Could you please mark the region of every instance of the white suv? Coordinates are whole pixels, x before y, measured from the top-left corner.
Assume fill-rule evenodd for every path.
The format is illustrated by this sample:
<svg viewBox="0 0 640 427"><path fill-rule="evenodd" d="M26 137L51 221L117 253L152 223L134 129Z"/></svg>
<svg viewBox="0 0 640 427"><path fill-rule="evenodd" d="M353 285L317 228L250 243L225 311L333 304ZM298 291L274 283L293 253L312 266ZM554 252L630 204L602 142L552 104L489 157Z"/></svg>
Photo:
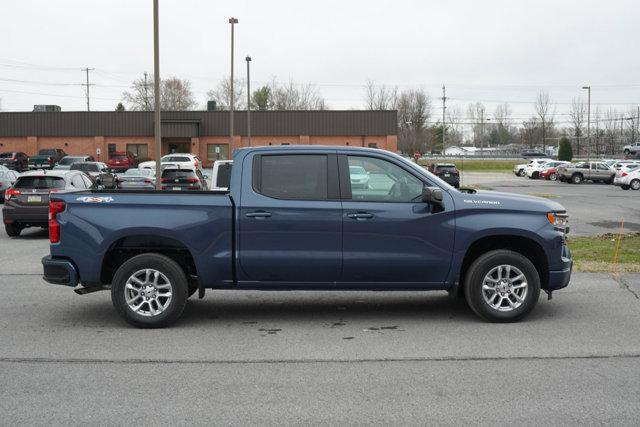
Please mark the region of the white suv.
<svg viewBox="0 0 640 427"><path fill-rule="evenodd" d="M169 166L174 166L186 169L197 169L202 170L203 166L203 163L198 156L188 153L173 153L163 156L161 159L161 168L163 169ZM155 169L155 161L149 161L138 164L140 169Z"/></svg>
<svg viewBox="0 0 640 427"><path fill-rule="evenodd" d="M532 167L537 167L545 163L553 161L553 159L547 158L542 159L536 158L537 159L532 159L526 164L519 164L514 166L513 171L515 175L522 177L526 175L527 169L534 168Z"/></svg>

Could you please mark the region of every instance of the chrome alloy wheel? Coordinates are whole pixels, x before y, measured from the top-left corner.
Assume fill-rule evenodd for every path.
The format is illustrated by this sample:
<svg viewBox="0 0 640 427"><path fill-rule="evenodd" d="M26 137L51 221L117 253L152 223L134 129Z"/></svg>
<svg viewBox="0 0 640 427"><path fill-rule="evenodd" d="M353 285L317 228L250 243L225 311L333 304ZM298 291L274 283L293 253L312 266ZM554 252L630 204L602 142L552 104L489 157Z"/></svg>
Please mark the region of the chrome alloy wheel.
<svg viewBox="0 0 640 427"><path fill-rule="evenodd" d="M126 303L133 312L143 316L151 317L161 314L170 304L172 297L172 286L166 275L157 270L153 269L143 269L137 271L127 279L124 290Z"/></svg>
<svg viewBox="0 0 640 427"><path fill-rule="evenodd" d="M483 281L482 288L482 293L484 300L489 306L495 310L505 312L515 310L523 304L527 296L528 286L527 280L524 274L516 267L509 265L499 265L490 270L486 275Z"/></svg>

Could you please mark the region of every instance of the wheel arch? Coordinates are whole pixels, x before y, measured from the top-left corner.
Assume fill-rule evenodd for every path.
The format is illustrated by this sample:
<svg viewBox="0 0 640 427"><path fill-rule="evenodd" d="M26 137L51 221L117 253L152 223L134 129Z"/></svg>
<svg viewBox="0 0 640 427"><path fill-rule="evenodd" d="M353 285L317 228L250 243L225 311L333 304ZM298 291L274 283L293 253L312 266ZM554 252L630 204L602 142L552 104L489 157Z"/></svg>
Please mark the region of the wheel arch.
<svg viewBox="0 0 640 427"><path fill-rule="evenodd" d="M155 253L167 256L175 261L183 270L188 278L191 276L198 276L196 264L192 252L185 243L173 237L157 235L143 234L131 234L117 239L111 243L105 252L101 263L100 280L103 284L111 283L117 269L127 260L137 255L145 253Z"/></svg>
<svg viewBox="0 0 640 427"><path fill-rule="evenodd" d="M542 289L547 288L549 273L549 265L546 253L541 245L535 240L529 237L520 235L499 234L480 237L471 243L465 253L459 272L459 283L464 283L467 272L472 263L481 255L490 251L504 249L513 251L522 255L530 260L535 266L539 276Z"/></svg>

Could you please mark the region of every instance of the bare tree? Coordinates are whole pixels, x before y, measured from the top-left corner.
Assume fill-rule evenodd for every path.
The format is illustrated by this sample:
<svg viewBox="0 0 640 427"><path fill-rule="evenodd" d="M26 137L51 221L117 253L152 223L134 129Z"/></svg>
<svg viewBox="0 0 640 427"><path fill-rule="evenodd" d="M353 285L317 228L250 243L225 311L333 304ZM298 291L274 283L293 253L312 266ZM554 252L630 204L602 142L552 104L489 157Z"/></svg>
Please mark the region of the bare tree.
<svg viewBox="0 0 640 427"><path fill-rule="evenodd" d="M291 81L285 84L280 84L274 79L271 84L271 93L273 109L278 110L322 110L327 109L326 102L316 86L310 83L304 84L298 84Z"/></svg>
<svg viewBox="0 0 640 427"><path fill-rule="evenodd" d="M449 145L456 145L460 146L463 142L462 121L462 112L460 106L455 105L447 108L447 114L446 114L449 130L447 136L449 141Z"/></svg>
<svg viewBox="0 0 640 427"><path fill-rule="evenodd" d="M615 152L615 148L616 144L615 138L617 130L617 123L619 119L619 114L616 109L610 108L604 113L603 126L604 124L604 133L606 144L610 152ZM600 150L598 143L596 146L596 154L598 154Z"/></svg>
<svg viewBox="0 0 640 427"><path fill-rule="evenodd" d="M368 80L365 86L365 108L369 110L393 110L397 109L398 93L397 87L390 88L385 85L377 86L373 80Z"/></svg>
<svg viewBox="0 0 640 427"><path fill-rule="evenodd" d="M175 77L161 80L160 93L161 110L193 110L196 106L196 102L189 81ZM138 111L151 111L154 107L154 100L153 75L149 79L141 78L134 80L130 90L123 92L122 99L127 105L129 110Z"/></svg>
<svg viewBox="0 0 640 427"><path fill-rule="evenodd" d="M580 156L580 139L583 135L583 131L587 112L587 107L585 102L581 99L574 98L571 105L570 112L571 128L573 135L576 139L576 155Z"/></svg>
<svg viewBox="0 0 640 427"><path fill-rule="evenodd" d="M215 100L217 104L216 108L223 110L229 110L231 102L231 83L230 78L224 76L218 83L215 89L209 90L206 95L208 100ZM234 82L233 94L234 102L234 109L240 110L246 108L246 97L244 92L246 83L245 79L235 79Z"/></svg>
<svg viewBox="0 0 640 427"><path fill-rule="evenodd" d="M546 140L548 129L552 128L555 114L555 108L553 106L550 98L548 92L540 91L537 96L535 104L535 110L537 115L541 122L542 130L542 136L541 136L543 152L546 152Z"/></svg>
<svg viewBox="0 0 640 427"><path fill-rule="evenodd" d="M474 124L472 125L473 133L473 141L475 146L480 145L482 148L484 145L484 125L486 121L486 107L480 102L476 102L476 103L468 105L467 110L467 114L470 122Z"/></svg>
<svg viewBox="0 0 640 427"><path fill-rule="evenodd" d="M495 108L494 115L495 120L498 125L507 128L510 126L510 119L512 111L510 106L507 102L499 105Z"/></svg>
<svg viewBox="0 0 640 427"><path fill-rule="evenodd" d="M410 89L400 93L397 104L399 133L398 138L399 148L405 153L424 152L427 150L426 144L427 140L426 127L431 115L432 102L430 97L423 89Z"/></svg>

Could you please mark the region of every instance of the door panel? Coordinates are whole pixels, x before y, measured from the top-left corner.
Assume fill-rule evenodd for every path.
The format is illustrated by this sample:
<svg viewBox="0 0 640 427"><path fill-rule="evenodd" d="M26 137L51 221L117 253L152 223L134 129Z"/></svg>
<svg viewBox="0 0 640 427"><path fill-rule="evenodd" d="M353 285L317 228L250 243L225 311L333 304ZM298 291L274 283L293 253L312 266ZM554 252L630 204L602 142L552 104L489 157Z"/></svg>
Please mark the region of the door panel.
<svg viewBox="0 0 640 427"><path fill-rule="evenodd" d="M311 155L297 154L293 155L278 155L249 156L244 160L243 169L249 171L255 168L257 176L243 173L243 181L248 179L249 185L243 185L241 207L239 211L239 257L241 269L238 283L261 282L261 286L292 286L296 284L323 284L332 286L339 276L341 265L342 225L342 204L337 198L337 178L333 185L328 173L328 155ZM333 177L337 177L337 160L331 155ZM335 200L328 200L331 193L335 193Z"/></svg>
<svg viewBox="0 0 640 427"><path fill-rule="evenodd" d="M444 191L444 209L438 209L420 201L410 201L416 198L418 190L411 186L418 184L421 192L423 181L398 165L391 165L387 170L378 160L370 162L349 155L349 164L341 158L339 162L341 175L348 166L352 172L359 172L354 166L364 167L370 178L366 188L362 189L360 185L354 185L350 199L343 199L343 269L340 286L376 287L378 283L392 283L396 286L438 285L444 282L449 271L454 240L455 221L452 198ZM408 187L396 190L387 181L402 182L404 174L409 174L405 183ZM365 219L352 214L366 214ZM349 179L347 185L357 180ZM346 181L342 178L341 185Z"/></svg>

